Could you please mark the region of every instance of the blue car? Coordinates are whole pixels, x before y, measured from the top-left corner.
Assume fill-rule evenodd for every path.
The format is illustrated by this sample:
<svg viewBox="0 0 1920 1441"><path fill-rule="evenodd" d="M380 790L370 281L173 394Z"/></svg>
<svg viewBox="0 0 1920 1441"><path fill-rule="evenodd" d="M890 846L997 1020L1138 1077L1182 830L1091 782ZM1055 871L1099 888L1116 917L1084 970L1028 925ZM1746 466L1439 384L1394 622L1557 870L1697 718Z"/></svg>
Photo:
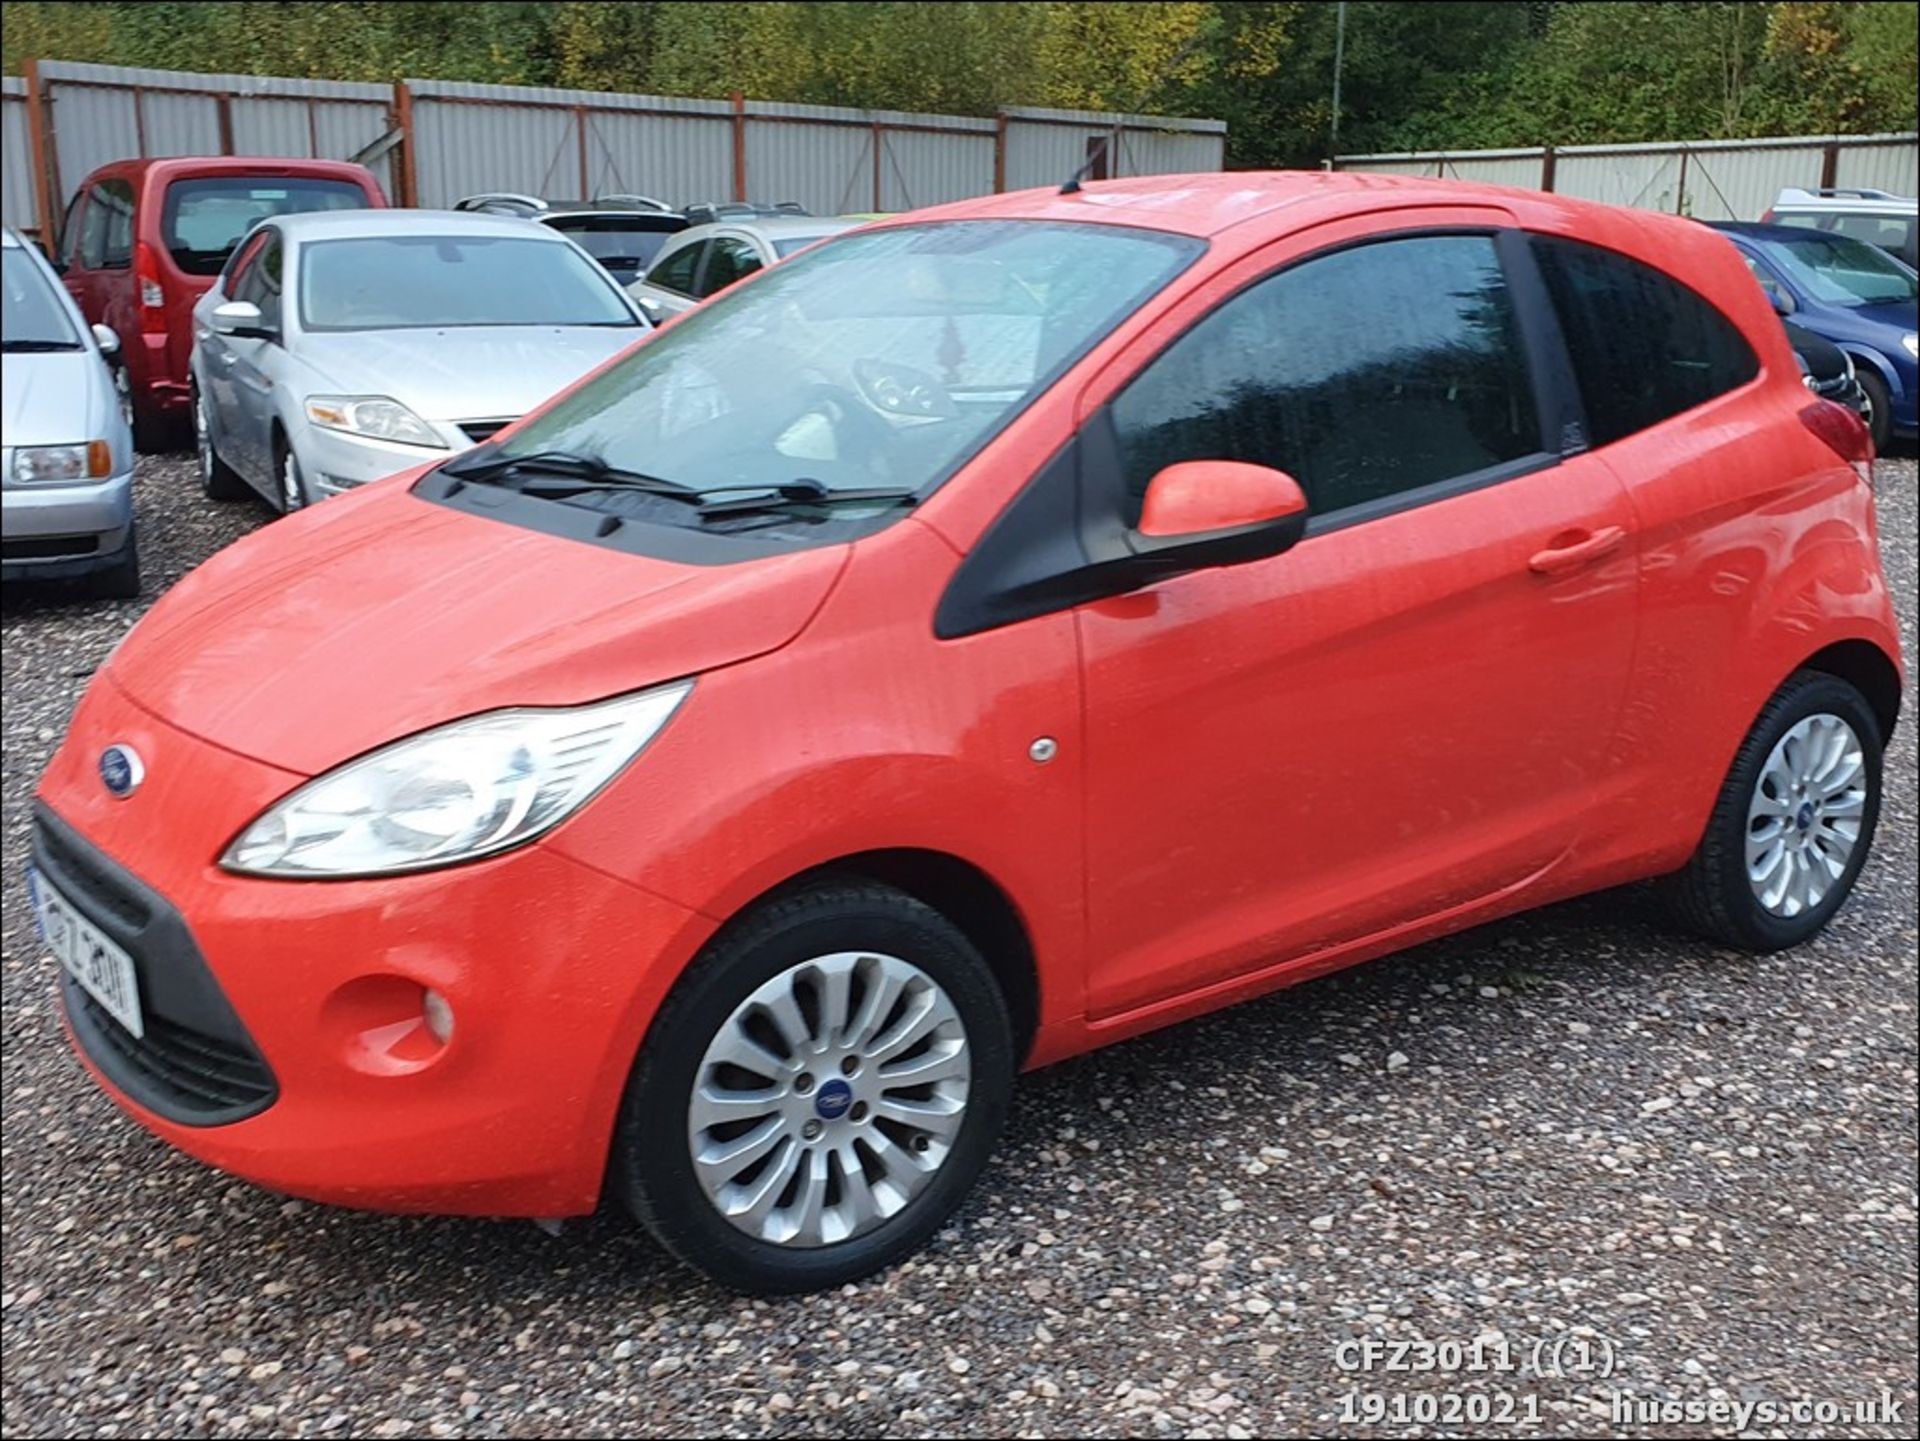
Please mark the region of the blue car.
<svg viewBox="0 0 1920 1441"><path fill-rule="evenodd" d="M1843 235L1781 225L1723 222L1714 225L1738 247L1779 314L1834 343L1853 360L1857 378L1870 406L1869 420L1876 449L1883 449L1891 437L1913 438L1916 432L1917 354L1916 328L1920 325L1916 271L1884 251Z"/></svg>

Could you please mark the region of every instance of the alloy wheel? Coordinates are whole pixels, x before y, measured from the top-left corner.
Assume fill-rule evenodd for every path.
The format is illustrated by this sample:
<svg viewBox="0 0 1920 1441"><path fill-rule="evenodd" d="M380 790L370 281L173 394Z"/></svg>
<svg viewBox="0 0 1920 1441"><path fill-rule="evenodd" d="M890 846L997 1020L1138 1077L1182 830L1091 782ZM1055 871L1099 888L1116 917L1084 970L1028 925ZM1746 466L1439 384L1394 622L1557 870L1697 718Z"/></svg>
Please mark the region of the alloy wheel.
<svg viewBox="0 0 1920 1441"><path fill-rule="evenodd" d="M209 424L203 399L196 390L193 395L192 414L197 461L203 485L209 486L213 483L215 460L210 435Z"/></svg>
<svg viewBox="0 0 1920 1441"><path fill-rule="evenodd" d="M1772 915L1791 918L1818 907L1845 873L1859 842L1867 800L1867 772L1860 738L1846 721L1831 713L1817 713L1799 720L1774 746L1762 767L1749 805L1746 847L1747 875L1756 899Z"/></svg>
<svg viewBox="0 0 1920 1441"><path fill-rule="evenodd" d="M283 513L291 514L305 505L305 496L297 461L289 449L283 456L281 466L281 506Z"/></svg>
<svg viewBox="0 0 1920 1441"><path fill-rule="evenodd" d="M760 1241L798 1248L831 1245L871 1231L902 1211L942 1169L965 1120L972 1067L966 1028L948 993L925 972L900 958L865 952L840 952L803 961L765 982L735 1008L705 1049L688 1103L687 1135L697 1180L708 1200L731 1225Z"/></svg>

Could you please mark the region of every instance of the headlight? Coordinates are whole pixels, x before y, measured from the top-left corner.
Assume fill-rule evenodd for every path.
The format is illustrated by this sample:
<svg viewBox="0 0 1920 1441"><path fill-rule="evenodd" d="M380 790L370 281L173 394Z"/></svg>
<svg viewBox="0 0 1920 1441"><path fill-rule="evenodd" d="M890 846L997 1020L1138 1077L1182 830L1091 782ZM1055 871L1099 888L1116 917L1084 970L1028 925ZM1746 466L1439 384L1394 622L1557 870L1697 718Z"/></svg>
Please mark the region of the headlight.
<svg viewBox="0 0 1920 1441"><path fill-rule="evenodd" d="M489 855L526 842L557 824L597 792L656 735L693 688L690 679L595 704L571 708L501 710L470 717L387 746L318 777L271 807L241 833L220 860L226 869L255 875L304 878L365 876L428 869Z"/></svg>
<svg viewBox="0 0 1920 1441"><path fill-rule="evenodd" d="M1911 357L1920 358L1920 333L1908 332L1901 337L1901 345Z"/></svg>
<svg viewBox="0 0 1920 1441"><path fill-rule="evenodd" d="M306 414L312 423L322 427L398 443L446 449L446 442L407 407L392 398L374 396L310 396L305 403Z"/></svg>
<svg viewBox="0 0 1920 1441"><path fill-rule="evenodd" d="M28 483L68 482L109 477L113 470L111 447L106 440L95 440L76 444L20 447L14 452L13 479Z"/></svg>

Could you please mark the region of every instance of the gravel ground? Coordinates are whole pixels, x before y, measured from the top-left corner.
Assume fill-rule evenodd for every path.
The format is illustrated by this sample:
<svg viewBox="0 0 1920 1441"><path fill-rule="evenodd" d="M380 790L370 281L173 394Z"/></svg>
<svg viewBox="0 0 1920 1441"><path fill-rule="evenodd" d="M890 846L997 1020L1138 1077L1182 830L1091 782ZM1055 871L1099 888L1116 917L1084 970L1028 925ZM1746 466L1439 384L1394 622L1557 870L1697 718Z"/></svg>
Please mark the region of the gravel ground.
<svg viewBox="0 0 1920 1441"><path fill-rule="evenodd" d="M1733 1434L1733 1425L1616 1426L1596 1377L1358 1373L1336 1365L1335 1344L1355 1337L1588 1341L1617 1365L1611 1385L1644 1400L1901 1401L1905 1414L1887 1425L1751 1425L1752 1434L1913 1436L1916 1405L1916 726L1907 718L1893 746L1880 843L1853 902L1815 945L1757 960L1673 937L1642 891L1615 893L1498 924L1028 1077L999 1155L962 1219L916 1262L835 1295L767 1303L736 1299L679 1270L613 1214L545 1234L529 1224L386 1218L291 1203L199 1167L148 1137L100 1097L62 1045L45 961L21 897L28 794L85 680L141 606L9 595L4 626L4 1428L9 1435L1014 1435L1487 1434L1487 1424L1416 1425L1389 1409L1475 1396L1541 1408L1535 1434ZM145 463L138 490L151 594L265 516L264 508L204 503L184 458ZM1879 471L1887 559L1914 655L1916 466L1902 459Z"/></svg>

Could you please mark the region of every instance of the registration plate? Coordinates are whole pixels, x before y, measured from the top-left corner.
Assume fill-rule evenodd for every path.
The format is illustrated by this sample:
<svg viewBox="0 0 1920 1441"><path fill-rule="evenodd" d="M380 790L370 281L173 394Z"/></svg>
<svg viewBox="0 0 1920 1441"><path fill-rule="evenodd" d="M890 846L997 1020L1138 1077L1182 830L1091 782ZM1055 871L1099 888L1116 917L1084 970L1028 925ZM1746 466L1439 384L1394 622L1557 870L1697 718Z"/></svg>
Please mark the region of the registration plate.
<svg viewBox="0 0 1920 1441"><path fill-rule="evenodd" d="M120 1024L135 1037L142 1037L144 1032L135 967L129 954L89 921L38 870L28 870L28 881L38 924L50 950L77 982Z"/></svg>

